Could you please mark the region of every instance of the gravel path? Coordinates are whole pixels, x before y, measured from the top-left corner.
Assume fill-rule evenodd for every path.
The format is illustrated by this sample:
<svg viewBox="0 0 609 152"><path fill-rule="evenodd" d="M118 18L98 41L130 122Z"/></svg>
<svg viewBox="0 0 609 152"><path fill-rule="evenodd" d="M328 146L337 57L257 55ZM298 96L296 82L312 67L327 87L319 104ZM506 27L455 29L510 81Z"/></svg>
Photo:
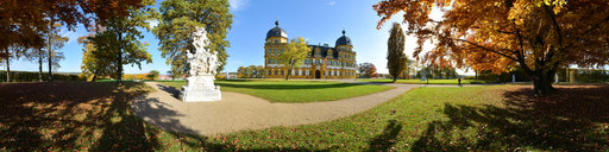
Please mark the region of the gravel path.
<svg viewBox="0 0 609 152"><path fill-rule="evenodd" d="M182 102L176 98L178 92L169 90L168 88L153 82L146 82L146 84L156 89L156 91L150 93L146 96L138 99L130 105L136 115L148 122L158 126L168 131L171 131L203 135L210 135L228 133L243 130L252 130L268 128L276 126L290 126L316 123L333 120L365 111L400 95L409 90L421 86L419 85L390 85L397 88L386 91L368 95L334 101L306 103L271 103L263 99L245 94L222 91L222 101L216 102L206 102L188 103Z"/></svg>

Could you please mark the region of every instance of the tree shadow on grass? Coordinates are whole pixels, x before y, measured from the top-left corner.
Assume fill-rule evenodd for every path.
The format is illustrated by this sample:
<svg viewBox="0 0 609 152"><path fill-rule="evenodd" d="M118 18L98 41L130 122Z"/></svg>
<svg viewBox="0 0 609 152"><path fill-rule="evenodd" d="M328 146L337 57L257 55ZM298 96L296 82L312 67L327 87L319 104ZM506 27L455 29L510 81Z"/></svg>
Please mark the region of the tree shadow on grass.
<svg viewBox="0 0 609 152"><path fill-rule="evenodd" d="M399 134L402 129L402 124L395 120L390 120L388 124L384 129L383 132L371 140L369 144L369 152L386 151L388 151L398 140L397 138Z"/></svg>
<svg viewBox="0 0 609 152"><path fill-rule="evenodd" d="M504 92L505 101L502 106L491 105L479 106L472 106L445 104L444 113L449 117L447 121L440 120L429 123L427 129L423 134L414 144L412 148L413 151L514 151L530 149L537 149L547 151L602 151L609 148L609 129L607 125L609 121L609 86L599 86L560 88L556 94L540 97L535 97L530 88Z"/></svg>
<svg viewBox="0 0 609 152"><path fill-rule="evenodd" d="M83 150L96 151L168 151L165 144L159 136L166 134L179 137L181 145L192 147L200 147L202 151L229 151L239 149L239 145L207 142L207 137L173 132L178 131L189 133L194 131L181 125L174 117L179 116L179 112L171 110L156 99L145 98L144 95L148 92L142 83L126 83L124 87L118 87L113 83L53 82L55 83L16 83L0 84L0 112L0 151L79 151ZM156 115L143 119L149 119L152 123L157 124L169 132L165 132L133 114L147 109L131 109L130 105L151 109ZM247 149L239 151L314 151L313 149L297 148L291 149L271 148L260 149Z"/></svg>

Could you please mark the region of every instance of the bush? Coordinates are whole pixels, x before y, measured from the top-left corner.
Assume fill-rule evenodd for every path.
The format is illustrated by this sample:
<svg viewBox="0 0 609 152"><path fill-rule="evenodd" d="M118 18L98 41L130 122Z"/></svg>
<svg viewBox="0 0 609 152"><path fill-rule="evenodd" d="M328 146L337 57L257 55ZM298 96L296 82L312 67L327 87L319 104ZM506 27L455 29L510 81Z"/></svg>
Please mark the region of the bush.
<svg viewBox="0 0 609 152"><path fill-rule="evenodd" d="M37 82L39 81L39 77L38 72L20 71L11 71L11 82ZM78 75L80 74L62 73L53 73L53 80L66 81L85 81L85 77L82 77ZM0 82L6 82L6 71L0 71ZM47 81L48 79L48 74L49 73L45 72L42 75L43 81Z"/></svg>

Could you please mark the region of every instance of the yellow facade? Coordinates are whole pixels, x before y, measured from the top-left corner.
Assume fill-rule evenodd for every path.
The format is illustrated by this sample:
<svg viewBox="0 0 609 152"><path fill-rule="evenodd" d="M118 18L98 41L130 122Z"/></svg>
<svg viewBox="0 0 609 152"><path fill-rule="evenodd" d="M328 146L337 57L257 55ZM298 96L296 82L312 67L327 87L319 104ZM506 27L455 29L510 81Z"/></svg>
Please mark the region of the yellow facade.
<svg viewBox="0 0 609 152"><path fill-rule="evenodd" d="M292 70L290 78L313 79L355 79L357 75L356 72L357 67L356 54L354 51L349 38L344 36L345 32L343 31L343 36L338 39L335 47L331 47L326 44L324 45L308 45L312 48L307 55L307 57L300 66ZM265 78L285 78L289 70L279 63L279 56L285 49L288 42L287 35L283 30L278 27L278 23L276 22L277 27L272 29L267 35L264 48L265 52Z"/></svg>

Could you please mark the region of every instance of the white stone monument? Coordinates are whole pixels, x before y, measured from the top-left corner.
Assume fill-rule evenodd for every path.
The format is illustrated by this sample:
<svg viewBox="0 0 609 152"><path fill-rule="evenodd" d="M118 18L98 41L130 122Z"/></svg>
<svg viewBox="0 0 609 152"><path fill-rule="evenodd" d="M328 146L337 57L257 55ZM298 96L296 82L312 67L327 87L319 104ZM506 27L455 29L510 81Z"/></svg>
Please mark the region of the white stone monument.
<svg viewBox="0 0 609 152"><path fill-rule="evenodd" d="M206 36L206 31L202 28L198 28L196 32L192 34L194 50L189 50L187 53L187 58L190 68L188 72L189 76L187 79L187 85L182 88L182 101L187 102L206 102L217 101L221 100L221 95L220 88L214 85L216 69L219 65L217 57L217 53L208 49L209 41Z"/></svg>

